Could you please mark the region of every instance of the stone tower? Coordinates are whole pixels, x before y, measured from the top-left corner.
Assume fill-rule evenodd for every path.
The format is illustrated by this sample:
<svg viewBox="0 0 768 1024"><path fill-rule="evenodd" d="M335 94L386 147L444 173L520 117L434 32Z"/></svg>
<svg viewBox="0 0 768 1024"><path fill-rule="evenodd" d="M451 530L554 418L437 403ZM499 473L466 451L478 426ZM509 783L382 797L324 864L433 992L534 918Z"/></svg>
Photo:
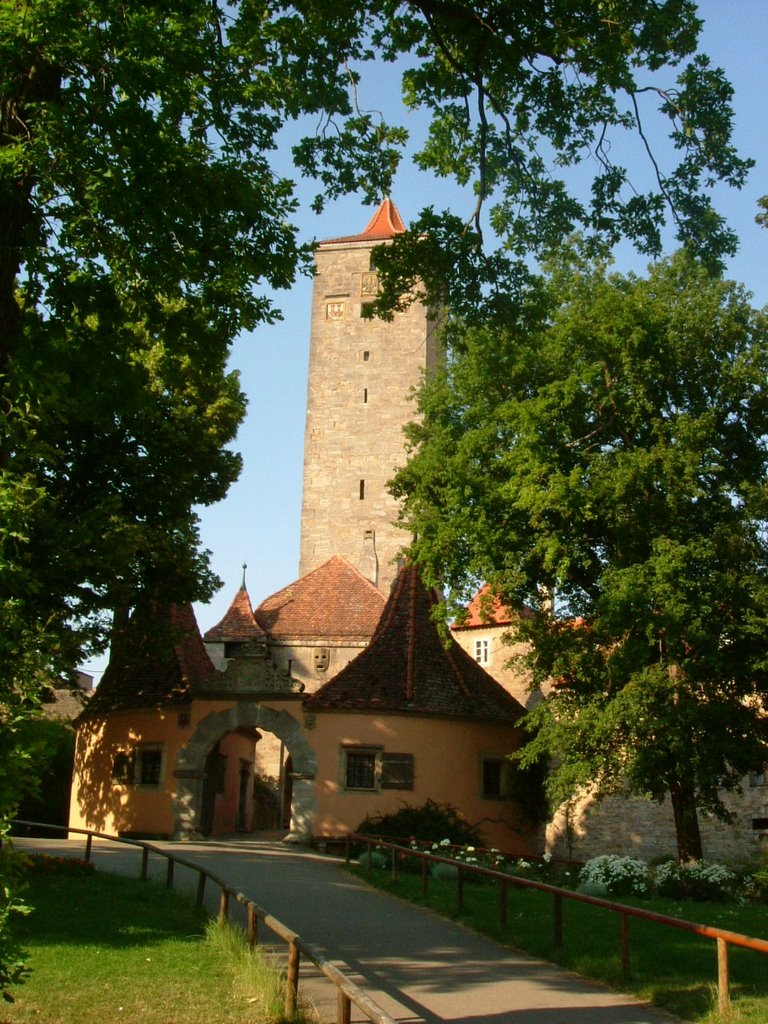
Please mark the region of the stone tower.
<svg viewBox="0 0 768 1024"><path fill-rule="evenodd" d="M415 408L409 393L436 358L435 332L423 306L416 302L389 322L362 317L365 304L375 297L378 281L371 263L372 249L406 230L395 205L387 198L361 234L327 240L317 246L312 308L305 444L300 560L300 577L337 555L342 555L386 594L396 574L396 555L409 538L394 525L398 505L388 492L387 484L405 460L403 425L414 416Z"/></svg>

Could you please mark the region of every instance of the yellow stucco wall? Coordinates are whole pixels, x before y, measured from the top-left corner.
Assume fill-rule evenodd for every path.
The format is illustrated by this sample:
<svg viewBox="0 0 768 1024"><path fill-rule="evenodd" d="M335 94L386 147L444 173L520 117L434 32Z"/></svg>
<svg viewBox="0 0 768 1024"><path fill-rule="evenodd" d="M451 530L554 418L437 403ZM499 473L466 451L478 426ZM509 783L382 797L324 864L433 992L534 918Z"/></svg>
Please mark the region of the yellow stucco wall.
<svg viewBox="0 0 768 1024"><path fill-rule="evenodd" d="M480 828L486 845L521 854L534 852L538 844L537 830L522 819L514 803L506 799L482 798L481 793L481 757L503 756L515 749L519 742L519 732L510 726L457 720L423 718L403 715L357 715L330 713L318 713L306 724L310 727L308 735L317 755L317 812L313 820L312 833L316 836L338 836L355 829L366 816L396 811L405 803L417 807L428 799L449 803L461 810L469 823ZM343 774L344 746L381 747L388 753L412 753L414 757L414 790L351 791L344 788Z"/></svg>
<svg viewBox="0 0 768 1024"><path fill-rule="evenodd" d="M229 707L225 701L195 701L188 707L133 710L112 712L106 717L87 718L78 725L69 824L73 827L92 829L112 835L134 832L171 836L175 825L173 806L173 772L179 750L186 744L200 720L212 712ZM254 760L254 742L246 737L232 734L223 739L221 753L228 757L228 769L224 796L217 797L214 817L214 832L233 831L237 813L239 760ZM161 781L156 787L121 782L113 778L113 766L118 755L134 753L142 745L160 745L163 752Z"/></svg>

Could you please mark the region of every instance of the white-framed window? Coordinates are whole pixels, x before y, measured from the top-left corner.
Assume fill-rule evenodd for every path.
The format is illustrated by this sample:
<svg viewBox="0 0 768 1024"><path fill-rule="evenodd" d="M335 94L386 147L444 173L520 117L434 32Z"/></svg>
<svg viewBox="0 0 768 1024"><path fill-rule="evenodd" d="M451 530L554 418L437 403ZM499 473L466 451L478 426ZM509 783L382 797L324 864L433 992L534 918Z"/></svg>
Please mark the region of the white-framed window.
<svg viewBox="0 0 768 1024"><path fill-rule="evenodd" d="M474 659L483 666L491 664L491 647L489 638L476 638L474 641Z"/></svg>
<svg viewBox="0 0 768 1024"><path fill-rule="evenodd" d="M510 761L502 755L482 755L480 763L480 791L482 798L503 799L509 797L510 785Z"/></svg>
<svg viewBox="0 0 768 1024"><path fill-rule="evenodd" d="M749 783L750 787L766 786L766 768L762 768L755 771L751 771L749 774Z"/></svg>
<svg viewBox="0 0 768 1024"><path fill-rule="evenodd" d="M341 760L342 782L344 790L353 791L359 790L376 791L385 789L414 790L414 755L409 753L391 753L377 747L343 747Z"/></svg>

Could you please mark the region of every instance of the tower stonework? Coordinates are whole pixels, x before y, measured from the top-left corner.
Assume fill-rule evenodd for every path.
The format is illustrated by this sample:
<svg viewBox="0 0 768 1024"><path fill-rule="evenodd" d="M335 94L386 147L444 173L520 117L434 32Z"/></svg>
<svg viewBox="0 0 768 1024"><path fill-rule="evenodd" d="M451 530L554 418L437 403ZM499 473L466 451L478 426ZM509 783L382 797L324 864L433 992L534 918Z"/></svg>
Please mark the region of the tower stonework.
<svg viewBox="0 0 768 1024"><path fill-rule="evenodd" d="M316 273L313 292L305 440L300 559L300 577L337 555L343 556L386 594L397 572L395 559L408 537L394 525L399 508L386 487L405 459L403 425L415 416L415 407L410 394L424 372L434 364L437 348L433 325L421 303L416 302L389 322L362 317L365 305L374 299L378 283L371 261L372 250L406 229L393 203L385 199L362 234L322 241L316 249Z"/></svg>

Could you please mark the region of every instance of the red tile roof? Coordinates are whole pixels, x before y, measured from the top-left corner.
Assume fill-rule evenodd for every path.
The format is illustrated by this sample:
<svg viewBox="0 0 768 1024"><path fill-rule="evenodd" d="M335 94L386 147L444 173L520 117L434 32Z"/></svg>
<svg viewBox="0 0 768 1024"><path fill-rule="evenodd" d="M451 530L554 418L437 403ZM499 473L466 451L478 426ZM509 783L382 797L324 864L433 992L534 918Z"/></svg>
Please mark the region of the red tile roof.
<svg viewBox="0 0 768 1024"><path fill-rule="evenodd" d="M517 619L530 614L529 610L522 607L517 611L502 603L501 599L491 591L490 587L486 583L472 599L466 609L466 618L459 622L452 624L451 629L455 631L466 629L488 628L494 626L507 626L511 624Z"/></svg>
<svg viewBox="0 0 768 1024"><path fill-rule="evenodd" d="M113 710L161 706L189 702L192 688L203 687L215 675L216 671L205 649L191 605L167 607L153 604L138 608L131 616L120 637L113 644L109 662L101 682L94 692L81 717Z"/></svg>
<svg viewBox="0 0 768 1024"><path fill-rule="evenodd" d="M388 197L381 204L361 234L324 240L320 244L355 242L377 242L389 240L396 235L406 231L405 225L394 203Z"/></svg>
<svg viewBox="0 0 768 1024"><path fill-rule="evenodd" d="M342 642L346 641L367 642L373 634L385 603L384 597L376 587L343 558L335 555L326 563L264 600L255 611L256 621L272 640L299 641L311 638Z"/></svg>
<svg viewBox="0 0 768 1024"><path fill-rule="evenodd" d="M446 644L430 614L437 598L425 589L414 566L401 569L371 643L333 679L304 701L307 710L336 710L364 712L416 713L436 716L514 722L525 713L524 708L451 638Z"/></svg>
<svg viewBox="0 0 768 1024"><path fill-rule="evenodd" d="M204 636L205 643L220 642L237 642L264 641L266 638L263 630L255 618L247 589L244 583L238 591L224 616L219 623L209 629Z"/></svg>

